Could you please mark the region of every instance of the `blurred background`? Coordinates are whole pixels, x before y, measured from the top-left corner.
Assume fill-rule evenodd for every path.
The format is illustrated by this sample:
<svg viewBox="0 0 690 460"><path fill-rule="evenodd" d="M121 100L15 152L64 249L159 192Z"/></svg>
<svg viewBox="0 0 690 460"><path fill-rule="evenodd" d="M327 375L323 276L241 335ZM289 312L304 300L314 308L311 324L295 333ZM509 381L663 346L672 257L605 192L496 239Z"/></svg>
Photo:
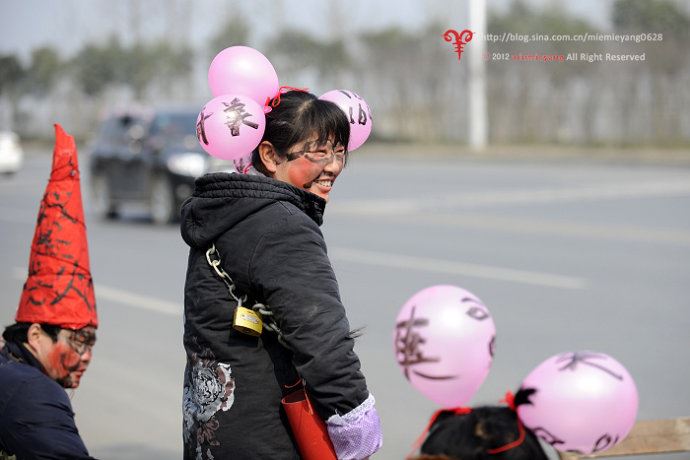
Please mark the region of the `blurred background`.
<svg viewBox="0 0 690 460"><path fill-rule="evenodd" d="M558 352L591 349L610 354L627 366L640 390L640 419L676 417L690 413L690 148L690 2L682 0L495 0L473 12L469 1L348 1L92 0L0 2L0 132L0 254L0 322L11 325L23 282L38 205L48 176L54 121L78 139L94 281L101 323L94 361L79 390L72 394L78 426L92 454L102 459L173 458L181 457L182 300L187 250L175 225L159 225L172 221L195 176L207 171L232 168L201 156L190 120L211 97L206 80L209 61L224 47L242 44L258 49L273 63L282 85L308 88L317 95L338 87L362 94L372 109L375 129L366 145L355 152L331 197L323 229L353 327L367 327L356 348L382 415L386 446L376 458L402 459L436 408L404 380L393 353L393 327L399 307L418 290L436 284L455 284L483 298L497 325L497 349L492 371L473 403L495 403L541 361ZM487 41L476 35L459 59L443 32L478 27L497 35L653 34L641 41ZM628 62L527 62L503 58L521 54L644 54L644 61ZM190 130L171 147L159 145L155 135L180 120ZM129 169L97 161L117 141L122 143ZM166 165L148 178L135 174L149 151ZM110 188L120 167L119 188ZM657 458L689 458L680 453Z"/></svg>
<svg viewBox="0 0 690 460"><path fill-rule="evenodd" d="M467 139L468 66L454 61L451 45L440 39L445 30L469 28L468 2L376 2L260 1L250 4L228 1L152 0L112 2L68 0L60 2L27 1L19 5L3 4L0 52L0 126L13 128L23 137L50 137L50 123L58 116L79 138L88 138L103 112L131 104L203 104L210 96L205 79L208 65L215 54L231 44L243 43L261 50L274 64L282 84L307 87L318 95L332 88L355 86L377 110L377 139L393 141L423 141L464 143ZM688 37L690 9L688 1L592 0L578 1L489 1L487 33L554 34L608 33L661 33L661 42L534 42L488 43L488 52L593 53L647 53L645 62L595 65L586 62L540 65L490 60L486 68L489 133L491 143L551 143L585 145L686 145L690 137L690 120L686 109L690 104Z"/></svg>

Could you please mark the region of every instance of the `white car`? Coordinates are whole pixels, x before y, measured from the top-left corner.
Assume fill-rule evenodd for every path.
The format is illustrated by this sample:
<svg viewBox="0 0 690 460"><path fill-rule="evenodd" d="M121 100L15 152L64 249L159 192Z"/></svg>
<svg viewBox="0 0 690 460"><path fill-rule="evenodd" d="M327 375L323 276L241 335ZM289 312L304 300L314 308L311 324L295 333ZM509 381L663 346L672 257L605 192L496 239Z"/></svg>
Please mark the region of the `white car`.
<svg viewBox="0 0 690 460"><path fill-rule="evenodd" d="M24 154L18 137L16 133L8 131L0 131L0 174L11 175L17 172L21 167Z"/></svg>

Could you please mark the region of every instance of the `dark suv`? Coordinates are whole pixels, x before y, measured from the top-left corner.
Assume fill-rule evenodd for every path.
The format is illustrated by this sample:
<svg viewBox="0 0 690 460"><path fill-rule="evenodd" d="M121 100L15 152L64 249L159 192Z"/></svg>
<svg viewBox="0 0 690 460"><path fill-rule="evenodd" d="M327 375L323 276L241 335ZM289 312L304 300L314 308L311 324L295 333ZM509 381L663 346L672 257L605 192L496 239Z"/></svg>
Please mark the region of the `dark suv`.
<svg viewBox="0 0 690 460"><path fill-rule="evenodd" d="M117 218L120 206L127 202L136 202L148 205L153 223L164 224L177 220L180 205L192 192L195 178L211 171L234 171L232 163L212 158L202 150L196 138L196 119L199 112L190 110L159 110L149 114L129 112L112 115L105 120L98 136L92 145L90 159L91 186L94 210L105 218Z"/></svg>

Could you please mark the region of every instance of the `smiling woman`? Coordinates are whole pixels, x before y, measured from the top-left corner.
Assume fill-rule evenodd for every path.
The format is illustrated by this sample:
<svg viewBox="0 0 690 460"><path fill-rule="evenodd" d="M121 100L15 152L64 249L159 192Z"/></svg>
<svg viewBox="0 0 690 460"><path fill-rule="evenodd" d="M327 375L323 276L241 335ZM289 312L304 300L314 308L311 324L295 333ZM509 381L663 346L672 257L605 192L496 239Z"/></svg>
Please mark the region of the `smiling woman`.
<svg viewBox="0 0 690 460"><path fill-rule="evenodd" d="M317 99L309 93L298 91L292 91L281 96L280 105L267 115L267 124L264 137L258 148L253 152L252 162L256 169L264 174L315 194L327 201L329 193L335 180L342 170L345 164L350 133L350 125L344 117L342 112L333 104Z"/></svg>
<svg viewBox="0 0 690 460"><path fill-rule="evenodd" d="M330 192L345 163L350 132L348 119L338 106L306 92L292 91L280 95L280 100L266 116L266 131L252 158L254 174L209 174L196 181L194 194L182 207L182 236L190 247L185 293L185 322L184 343L187 355L184 390L184 424L185 458L254 458L301 459L294 441L301 435L291 430L280 400L304 385L316 413L324 421L337 458L364 459L380 449L382 437L378 415L360 368L344 307L340 300L338 285L327 255L325 242L319 228Z"/></svg>

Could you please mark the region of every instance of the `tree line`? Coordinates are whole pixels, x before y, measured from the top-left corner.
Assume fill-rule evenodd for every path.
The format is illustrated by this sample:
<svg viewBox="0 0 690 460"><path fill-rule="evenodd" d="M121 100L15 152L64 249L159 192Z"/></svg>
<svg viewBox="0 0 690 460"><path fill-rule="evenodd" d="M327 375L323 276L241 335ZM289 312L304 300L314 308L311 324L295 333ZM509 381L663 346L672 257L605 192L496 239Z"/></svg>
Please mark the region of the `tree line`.
<svg viewBox="0 0 690 460"><path fill-rule="evenodd" d="M309 87L315 94L335 88L355 89L367 99L376 116L375 136L382 140L448 142L464 142L467 137L467 61L458 61L450 45L441 38L445 30L461 26L434 21L415 31L395 26L345 37L337 33L325 40L303 30L284 28L268 39L257 43L244 17L235 13L224 24L202 49L170 44L164 40L136 43L125 47L116 35L101 44L87 44L72 57L63 59L53 47L34 48L27 64L14 55L0 55L0 104L4 104L9 123L26 136L41 131L33 127L53 115L68 112L85 137L98 122L93 113L103 111L115 101L156 105L160 101L201 104L208 98L204 70L217 51L237 43L259 48L273 63L283 84ZM672 0L615 0L611 14L613 28L616 33L663 33L663 41L638 43L588 42L487 43L487 52L558 54L579 53L646 53L645 62L593 64L588 62L543 63L488 60L486 70L491 143L639 144L687 144L690 139L690 98L688 45L690 18ZM489 14L488 33L564 34L603 33L597 26L563 12L558 6L536 10L517 0L506 12ZM38 100L49 106L43 116L35 111Z"/></svg>

